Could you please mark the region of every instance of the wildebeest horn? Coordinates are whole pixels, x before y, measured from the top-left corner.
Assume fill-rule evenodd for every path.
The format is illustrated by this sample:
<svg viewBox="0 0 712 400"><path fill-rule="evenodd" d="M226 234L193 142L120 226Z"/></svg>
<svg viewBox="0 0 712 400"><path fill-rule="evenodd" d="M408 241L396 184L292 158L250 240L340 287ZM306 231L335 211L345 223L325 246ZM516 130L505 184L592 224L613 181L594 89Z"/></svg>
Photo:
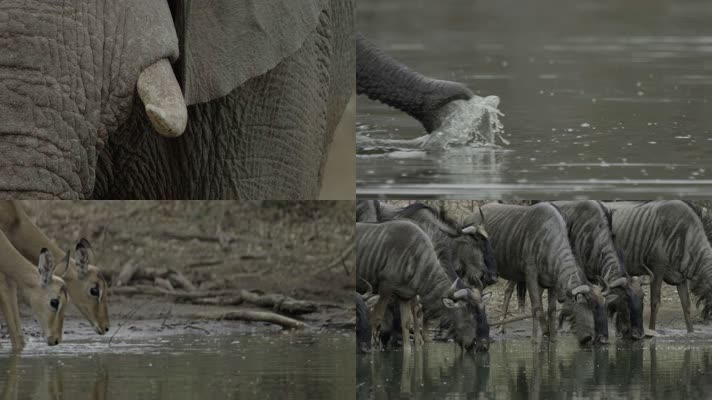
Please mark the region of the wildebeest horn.
<svg viewBox="0 0 712 400"><path fill-rule="evenodd" d="M463 234L475 233L477 230L474 226L470 225L461 230Z"/></svg>
<svg viewBox="0 0 712 400"><path fill-rule="evenodd" d="M481 207L478 207L479 212L481 217L481 223L484 224L485 222L485 217L484 215Z"/></svg>
<svg viewBox="0 0 712 400"><path fill-rule="evenodd" d="M621 277L619 278L618 278L611 283L609 287L612 288L614 288L625 285L627 278L625 277Z"/></svg>
<svg viewBox="0 0 712 400"><path fill-rule="evenodd" d="M578 294L585 293L589 293L590 289L590 287L586 285L580 285L578 286L572 290L572 295L575 296Z"/></svg>
<svg viewBox="0 0 712 400"><path fill-rule="evenodd" d="M361 277L359 277L367 286L368 287L367 292L361 295L364 300L366 300L374 295L372 286L368 281Z"/></svg>
<svg viewBox="0 0 712 400"><path fill-rule="evenodd" d="M453 293L451 297L455 300L464 299L468 297L470 289L460 289Z"/></svg>
<svg viewBox="0 0 712 400"><path fill-rule="evenodd" d="M482 282L478 277L474 276L473 277L475 281L475 284L478 289L484 289L484 286Z"/></svg>
<svg viewBox="0 0 712 400"><path fill-rule="evenodd" d="M654 275L652 271L644 264L642 264L643 268L647 271L650 276L651 280L654 278Z"/></svg>
<svg viewBox="0 0 712 400"><path fill-rule="evenodd" d="M456 290L458 285L459 277L455 279L455 280L450 287L449 290L452 292Z"/></svg>
<svg viewBox="0 0 712 400"><path fill-rule="evenodd" d="M145 107L146 113L154 129L161 135L165 137L178 137L185 131L188 117L186 104L179 85L171 67L169 60L164 58L149 66L140 73L137 83L137 92Z"/></svg>

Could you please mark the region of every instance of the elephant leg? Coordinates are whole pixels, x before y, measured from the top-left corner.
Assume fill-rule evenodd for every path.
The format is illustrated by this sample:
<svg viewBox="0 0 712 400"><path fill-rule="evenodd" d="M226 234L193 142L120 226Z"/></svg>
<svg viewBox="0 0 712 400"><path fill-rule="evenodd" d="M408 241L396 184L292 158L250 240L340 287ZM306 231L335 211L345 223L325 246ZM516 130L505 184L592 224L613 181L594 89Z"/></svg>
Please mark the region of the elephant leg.
<svg viewBox="0 0 712 400"><path fill-rule="evenodd" d="M691 320L690 311L690 301L687 280L683 280L680 284L677 285L677 290L680 300L685 321L688 334L694 332L693 325Z"/></svg>
<svg viewBox="0 0 712 400"><path fill-rule="evenodd" d="M503 313L501 319L502 321L506 319L507 314L510 301L511 301L511 297L513 293L517 283L514 281L508 281L507 285L505 289L503 303ZM503 334L505 333L505 324L501 324L498 329L498 333Z"/></svg>
<svg viewBox="0 0 712 400"><path fill-rule="evenodd" d="M474 95L468 88L459 83L429 78L416 72L389 56L367 40L359 32L355 36L356 58L356 75L357 93L366 95L370 98L400 110L406 113L420 122L429 133L435 130L442 122L442 117L438 112L446 105L455 100L468 100Z"/></svg>

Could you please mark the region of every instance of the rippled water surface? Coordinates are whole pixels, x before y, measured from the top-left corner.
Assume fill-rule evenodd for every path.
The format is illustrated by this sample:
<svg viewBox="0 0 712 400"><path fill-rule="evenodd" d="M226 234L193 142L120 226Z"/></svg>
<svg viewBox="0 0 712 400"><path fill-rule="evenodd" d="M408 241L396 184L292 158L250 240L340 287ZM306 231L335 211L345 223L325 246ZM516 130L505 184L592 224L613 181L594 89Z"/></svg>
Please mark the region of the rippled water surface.
<svg viewBox="0 0 712 400"><path fill-rule="evenodd" d="M705 339L649 340L642 342L616 342L607 346L595 348L580 348L571 337L554 343L544 342L534 346L528 338L494 343L488 353L463 355L451 344L429 344L424 351L407 353L399 351L381 352L357 356L357 399L429 398L450 399L497 398L546 399L585 398L636 399L707 398L712 388L712 350Z"/></svg>
<svg viewBox="0 0 712 400"><path fill-rule="evenodd" d="M705 1L545 1L535 2L450 0L446 2L422 0L359 0L357 27L372 41L404 63L429 76L463 82L481 96L499 95L505 135L511 144L480 148L459 148L447 153L394 148L359 149L357 186L360 197L384 193L397 197L458 197L530 197L538 195L570 197L572 189L582 196L633 198L680 195L710 197L712 191L712 105L708 100L712 87L712 7ZM411 140L425 133L418 123L406 115L360 96L356 132L362 138Z"/></svg>
<svg viewBox="0 0 712 400"><path fill-rule="evenodd" d="M0 399L173 399L313 399L354 398L354 366L355 360L353 335L320 335L302 336L270 334L257 336L197 336L175 337L115 343L109 348L105 342L94 341L78 343L64 342L58 346L50 348L39 343L31 343L21 356L11 356L5 348L0 354Z"/></svg>

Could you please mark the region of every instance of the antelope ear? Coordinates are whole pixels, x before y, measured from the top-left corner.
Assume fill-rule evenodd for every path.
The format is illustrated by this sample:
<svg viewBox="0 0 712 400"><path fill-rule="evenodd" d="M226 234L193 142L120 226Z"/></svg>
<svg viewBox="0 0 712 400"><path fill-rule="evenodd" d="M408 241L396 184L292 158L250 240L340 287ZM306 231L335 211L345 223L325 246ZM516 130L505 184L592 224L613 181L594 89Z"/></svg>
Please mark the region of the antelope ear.
<svg viewBox="0 0 712 400"><path fill-rule="evenodd" d="M461 308L465 306L465 303L461 301L453 301L452 299L446 298L442 298L442 301L445 307L450 309L454 309Z"/></svg>
<svg viewBox="0 0 712 400"><path fill-rule="evenodd" d="M39 256L38 267L40 275L40 282L41 286L45 287L49 285L52 281L53 273L55 266L52 254L48 250L47 248L42 248Z"/></svg>
<svg viewBox="0 0 712 400"><path fill-rule="evenodd" d="M309 35L315 31L321 14L331 2L327 0L297 1L270 0L248 1L220 0L202 1L174 0L171 5L177 33L181 44L181 56L179 62L179 77L187 105L206 102L226 95L251 78L264 74L300 48Z"/></svg>

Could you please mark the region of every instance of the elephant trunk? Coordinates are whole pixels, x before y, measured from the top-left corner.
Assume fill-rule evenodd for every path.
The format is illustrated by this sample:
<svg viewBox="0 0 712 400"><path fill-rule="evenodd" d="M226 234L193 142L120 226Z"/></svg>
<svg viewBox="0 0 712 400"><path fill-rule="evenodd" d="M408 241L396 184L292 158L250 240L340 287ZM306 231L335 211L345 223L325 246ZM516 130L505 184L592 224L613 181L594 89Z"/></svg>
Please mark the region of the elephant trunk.
<svg viewBox="0 0 712 400"><path fill-rule="evenodd" d="M440 126L442 117L438 114L442 107L454 100L468 100L474 95L470 90L460 83L429 78L410 69L386 54L364 38L361 34L356 33L356 48L357 62L356 71L357 93L366 95L370 98L401 110L419 121L427 131L431 132Z"/></svg>

